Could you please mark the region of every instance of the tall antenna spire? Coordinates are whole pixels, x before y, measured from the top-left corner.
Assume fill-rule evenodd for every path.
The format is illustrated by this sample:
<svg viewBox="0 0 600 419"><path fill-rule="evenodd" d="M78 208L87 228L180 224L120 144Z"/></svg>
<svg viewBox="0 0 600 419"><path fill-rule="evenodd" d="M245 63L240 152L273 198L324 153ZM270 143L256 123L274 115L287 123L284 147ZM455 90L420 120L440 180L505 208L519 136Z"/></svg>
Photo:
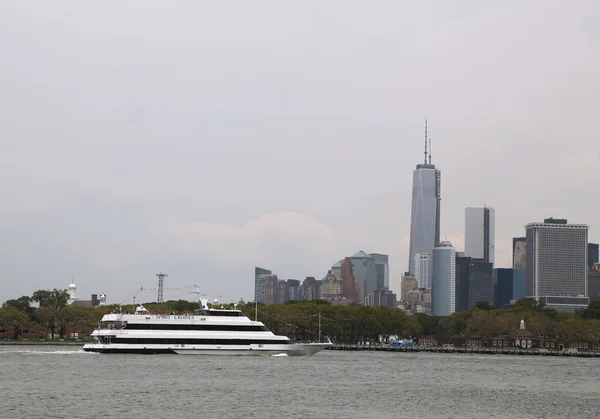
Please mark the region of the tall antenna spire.
<svg viewBox="0 0 600 419"><path fill-rule="evenodd" d="M168 277L168 274L167 274L160 272L155 275L158 277L158 288L157 303L164 303L163 299L164 279L166 277Z"/></svg>
<svg viewBox="0 0 600 419"><path fill-rule="evenodd" d="M427 142L428 138L427 131L427 118L425 121L425 144L424 159L424 163L426 166L427 162L428 151L427 148Z"/></svg>
<svg viewBox="0 0 600 419"><path fill-rule="evenodd" d="M432 157L432 153L431 140L429 137L429 162L430 166L432 163L431 161Z"/></svg>

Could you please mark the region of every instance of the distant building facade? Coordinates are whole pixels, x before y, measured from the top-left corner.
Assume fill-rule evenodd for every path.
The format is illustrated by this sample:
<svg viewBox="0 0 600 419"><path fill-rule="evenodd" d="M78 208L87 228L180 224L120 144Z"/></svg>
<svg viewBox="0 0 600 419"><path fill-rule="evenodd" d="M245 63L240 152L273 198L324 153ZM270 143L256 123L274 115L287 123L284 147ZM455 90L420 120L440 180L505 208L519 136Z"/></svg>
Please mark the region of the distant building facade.
<svg viewBox="0 0 600 419"><path fill-rule="evenodd" d="M432 285L432 276L433 272L432 267L432 253L414 253L414 276L417 280L420 288L427 289L431 289Z"/></svg>
<svg viewBox="0 0 600 419"><path fill-rule="evenodd" d="M360 251L350 257L353 265L353 272L355 281L359 286L363 297L377 290L377 271L375 261L375 259L363 251Z"/></svg>
<svg viewBox="0 0 600 419"><path fill-rule="evenodd" d="M494 287L494 307L498 309L509 308L512 306L511 301L520 299L526 297L526 272L524 269L502 268L495 268L493 277Z"/></svg>
<svg viewBox="0 0 600 419"><path fill-rule="evenodd" d="M584 308L589 304L587 280L588 268L587 260L588 226L580 224L568 224L566 219L560 219L548 218L541 222L526 224L527 255L526 260L526 295L544 303L549 307L561 311L573 312L578 309Z"/></svg>
<svg viewBox="0 0 600 419"><path fill-rule="evenodd" d="M455 250L450 242L445 241L433 249L433 275L431 295L432 295L432 315L437 316L446 316L455 312L455 280L456 270Z"/></svg>
<svg viewBox="0 0 600 419"><path fill-rule="evenodd" d="M264 304L277 304L280 302L279 299L280 294L279 289L279 280L277 275L264 275Z"/></svg>
<svg viewBox="0 0 600 419"><path fill-rule="evenodd" d="M515 269L521 269L526 270L526 245L527 247L526 237L519 237L517 238L513 238L513 262L512 267Z"/></svg>
<svg viewBox="0 0 600 419"><path fill-rule="evenodd" d="M600 262L599 257L599 253L600 249L599 248L599 244L595 243L588 243L587 249L588 255L588 267L591 271L592 269L595 264Z"/></svg>
<svg viewBox="0 0 600 419"><path fill-rule="evenodd" d="M328 273L323 280L321 287L321 298L325 299L330 301L339 300L343 297L343 283L340 277L331 273Z"/></svg>
<svg viewBox="0 0 600 419"><path fill-rule="evenodd" d="M333 265L332 265L331 269L331 273L335 275L341 275L342 269L342 265L344 261L344 259L341 259Z"/></svg>
<svg viewBox="0 0 600 419"><path fill-rule="evenodd" d="M280 304L284 304L289 301L289 282L286 280L280 280L278 284L278 289L279 293L278 298L278 303Z"/></svg>
<svg viewBox="0 0 600 419"><path fill-rule="evenodd" d="M265 277L272 275L272 271L259 267L255 267L255 301L261 303L265 303Z"/></svg>
<svg viewBox="0 0 600 419"><path fill-rule="evenodd" d="M390 291L384 290L380 291L375 291L369 294L365 299L365 305L370 306L385 306L391 308L396 308L396 294Z"/></svg>
<svg viewBox="0 0 600 419"><path fill-rule="evenodd" d="M491 306L493 303L493 266L491 262L485 262L482 260L471 258L471 261L469 265L469 280L468 284L469 290L469 296L468 305L469 309L474 307L479 302L488 302Z"/></svg>
<svg viewBox="0 0 600 419"><path fill-rule="evenodd" d="M432 315L432 290L416 289L408 292L404 300L404 305L406 310L413 313L419 313L423 314Z"/></svg>
<svg viewBox="0 0 600 419"><path fill-rule="evenodd" d="M470 271L471 257L464 256L464 252L457 252L455 258L455 312L464 311L469 310L469 291Z"/></svg>
<svg viewBox="0 0 600 419"><path fill-rule="evenodd" d="M67 301L67 305L71 305L89 307L93 307L106 305L106 295L101 293L99 298L97 294L92 294L90 300L82 300L77 294L77 289L76 285L73 281L69 286L67 291L69 296Z"/></svg>
<svg viewBox="0 0 600 419"><path fill-rule="evenodd" d="M596 300L600 300L600 263L596 263L592 268L592 269L588 271L588 296L592 301Z"/></svg>
<svg viewBox="0 0 600 419"><path fill-rule="evenodd" d="M475 259L479 259L486 263L494 263L495 259L495 212L493 208L489 207L482 207L480 208L470 207L465 208L465 255Z"/></svg>
<svg viewBox="0 0 600 419"><path fill-rule="evenodd" d="M299 280L293 279L289 279L287 280L288 286L288 293L289 291L288 301L295 301L300 300L302 299L301 284Z"/></svg>
<svg viewBox="0 0 600 419"><path fill-rule="evenodd" d="M455 272L456 270L455 279L456 283L455 290L455 311L464 311L473 308L478 302L483 301L493 304L493 265L482 260L469 257L460 253L456 257Z"/></svg>
<svg viewBox="0 0 600 419"><path fill-rule="evenodd" d="M342 294L347 300L352 301L360 301L356 289L358 285L355 280L352 260L348 256L341 262L340 276L342 283Z"/></svg>
<svg viewBox="0 0 600 419"><path fill-rule="evenodd" d="M401 281L401 300L405 302L407 302L406 296L407 297L409 292L418 289L418 283L417 279L413 276L407 275L409 276L404 276Z"/></svg>
<svg viewBox="0 0 600 419"><path fill-rule="evenodd" d="M373 253L369 254L373 259L375 263L376 273L376 288L378 291L385 290L389 290L389 256L384 254Z"/></svg>
<svg viewBox="0 0 600 419"><path fill-rule="evenodd" d="M315 300L320 299L320 286L317 280L313 277L306 277L303 282L301 288L302 288L303 300Z"/></svg>

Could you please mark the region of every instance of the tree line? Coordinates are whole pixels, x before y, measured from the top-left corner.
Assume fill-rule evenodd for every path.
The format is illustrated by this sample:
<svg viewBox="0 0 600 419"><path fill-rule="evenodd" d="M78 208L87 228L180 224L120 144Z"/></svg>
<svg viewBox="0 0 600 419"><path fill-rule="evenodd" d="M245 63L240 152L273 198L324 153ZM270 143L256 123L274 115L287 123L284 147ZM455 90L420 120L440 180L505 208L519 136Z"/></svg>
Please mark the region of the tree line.
<svg viewBox="0 0 600 419"><path fill-rule="evenodd" d="M302 301L291 301L285 304L266 305L250 303L237 307L252 320L256 317L273 333L287 336L296 341L312 341L327 337L338 343L374 342L394 338L414 338L420 335L431 335L440 343L449 343L461 336L475 337L486 340L496 336L512 336L518 331L520 321L525 320L526 329L540 337L557 337L569 341L600 343L600 301L593 301L587 309L574 315L549 309L531 298L525 298L517 301L512 309L497 309L482 301L471 310L458 312L446 317L436 317L423 314L409 314L399 309L380 307L334 305L324 300ZM17 339L25 329L34 335L54 339L56 335L64 339L67 330L85 335L90 333L105 313L116 311L135 312L133 305L89 307L67 304L69 296L67 290L37 290L32 296L25 296L4 302L0 311L0 328L5 331L5 338ZM199 303L182 300L174 300L163 303L144 303L149 312L176 314L193 313L200 308ZM222 305L226 308L233 308L233 305Z"/></svg>
<svg viewBox="0 0 600 419"><path fill-rule="evenodd" d="M521 319L525 322L526 329L539 337L554 337L569 341L600 343L600 301L592 302L587 309L575 315L550 309L533 299L525 298L517 301L512 309L495 309L486 302L479 302L472 310L458 312L448 316L436 317L423 314L408 314L399 309L391 309L386 307L350 306L333 305L325 301L305 301L276 305L258 305L258 320L262 321L274 333L286 335L295 340L314 340L319 330L318 324L320 316L321 334L338 343L349 343L387 341L392 338L414 338L420 335L432 335L440 344L451 343L461 337L474 337L485 340L498 336L514 337L519 329ZM250 304L241 310L252 319L255 317L254 306Z"/></svg>

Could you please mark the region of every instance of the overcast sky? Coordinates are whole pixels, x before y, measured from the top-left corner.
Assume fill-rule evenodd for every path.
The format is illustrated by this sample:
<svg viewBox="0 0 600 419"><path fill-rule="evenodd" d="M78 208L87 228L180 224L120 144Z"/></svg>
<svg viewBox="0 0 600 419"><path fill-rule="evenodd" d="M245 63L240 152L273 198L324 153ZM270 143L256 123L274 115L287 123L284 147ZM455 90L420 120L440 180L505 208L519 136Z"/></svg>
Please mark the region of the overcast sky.
<svg viewBox="0 0 600 419"><path fill-rule="evenodd" d="M81 296L105 292L110 302L121 302L141 287L155 288L157 271L169 271L168 286L179 289L197 283L203 291L225 299L254 298L253 267L270 268L282 278L322 277L333 263L360 250L389 254L392 284L407 270L412 172L423 156L424 118L428 119L434 162L442 171L441 235L462 249L464 241L464 207L487 205L496 208L496 266L511 266L511 237L524 235L524 224L552 216L590 225L590 241L600 241L598 178L600 173L600 3L596 1L322 1L139 1L99 2L69 1L5 1L0 4L0 257L2 272L0 302L44 288L66 288L74 278ZM165 298L194 298L186 289L165 291ZM146 291L143 300L155 300L156 291Z"/></svg>

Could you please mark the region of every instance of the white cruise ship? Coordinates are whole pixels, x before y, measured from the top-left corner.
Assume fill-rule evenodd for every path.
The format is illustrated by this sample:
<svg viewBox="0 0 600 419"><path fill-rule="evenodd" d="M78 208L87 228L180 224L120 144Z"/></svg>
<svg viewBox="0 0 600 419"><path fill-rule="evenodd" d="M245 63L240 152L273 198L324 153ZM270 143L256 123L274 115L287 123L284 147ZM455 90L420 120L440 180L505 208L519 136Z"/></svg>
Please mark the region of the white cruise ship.
<svg viewBox="0 0 600 419"><path fill-rule="evenodd" d="M269 331L262 322L252 321L239 310L217 309L208 309L207 299L200 299L202 309L193 314L181 315L151 313L142 306L137 307L135 314L108 314L104 315L97 329L93 331L94 343L84 345L83 349L88 352L109 353L168 354L225 354L248 355L280 355L285 354L291 356L312 355L332 345L330 341L323 343L292 343L286 336L278 336Z"/></svg>

